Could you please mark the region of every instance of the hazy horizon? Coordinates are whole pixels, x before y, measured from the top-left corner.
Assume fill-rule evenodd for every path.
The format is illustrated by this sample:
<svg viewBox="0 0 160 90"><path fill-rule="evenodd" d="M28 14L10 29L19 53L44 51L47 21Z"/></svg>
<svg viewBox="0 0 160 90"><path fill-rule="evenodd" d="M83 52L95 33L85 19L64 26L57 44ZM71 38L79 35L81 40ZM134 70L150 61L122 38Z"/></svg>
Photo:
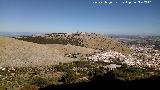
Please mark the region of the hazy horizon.
<svg viewBox="0 0 160 90"><path fill-rule="evenodd" d="M60 32L56 31L58 32L0 32L0 36L4 36L8 35L6 36L11 35L30 35L43 34L56 33L76 33L76 31L74 32ZM125 36L160 36L159 34L134 34L128 33L130 34L122 33L111 33L97 32L85 32L88 33L94 33L98 34L111 35L111 36L114 35L112 36L116 35L117 36L119 35L122 36L120 35Z"/></svg>

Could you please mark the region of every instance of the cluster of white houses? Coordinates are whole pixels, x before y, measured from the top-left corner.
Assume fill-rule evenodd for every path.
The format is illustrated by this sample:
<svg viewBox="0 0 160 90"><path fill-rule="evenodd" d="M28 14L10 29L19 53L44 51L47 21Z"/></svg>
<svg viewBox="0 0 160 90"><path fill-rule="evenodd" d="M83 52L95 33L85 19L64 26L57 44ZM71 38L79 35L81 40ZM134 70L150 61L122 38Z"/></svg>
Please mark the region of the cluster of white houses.
<svg viewBox="0 0 160 90"><path fill-rule="evenodd" d="M134 50L134 53L126 55L123 54L115 51L110 51L103 53L96 54L88 57L86 57L86 59L92 62L96 62L101 61L109 63L114 63L112 62L116 61L122 64L125 64L138 67L142 68L146 67L154 69L158 70L156 69L159 69L160 71L160 55L159 51L153 49L147 48L141 48L143 47L135 48L133 49L133 46L132 49L133 50Z"/></svg>

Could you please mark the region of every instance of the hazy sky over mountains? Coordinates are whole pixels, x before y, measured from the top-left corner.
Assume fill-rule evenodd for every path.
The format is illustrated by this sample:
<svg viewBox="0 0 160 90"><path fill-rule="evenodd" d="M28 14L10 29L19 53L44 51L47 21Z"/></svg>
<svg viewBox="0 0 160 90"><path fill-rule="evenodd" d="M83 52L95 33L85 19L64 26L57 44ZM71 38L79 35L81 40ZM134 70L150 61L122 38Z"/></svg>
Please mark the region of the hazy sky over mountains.
<svg viewBox="0 0 160 90"><path fill-rule="evenodd" d="M149 0L152 1L150 4L130 4L132 5L123 4L121 5L120 3L116 4L109 5L107 4L94 4L91 2L96 1L103 1L101 2L108 1L116 2L128 1L126 0L0 0L0 32L74 32L78 31L87 32L102 32L120 34L156 34L160 35L160 0ZM144 0L127 0L130 1L146 1Z"/></svg>

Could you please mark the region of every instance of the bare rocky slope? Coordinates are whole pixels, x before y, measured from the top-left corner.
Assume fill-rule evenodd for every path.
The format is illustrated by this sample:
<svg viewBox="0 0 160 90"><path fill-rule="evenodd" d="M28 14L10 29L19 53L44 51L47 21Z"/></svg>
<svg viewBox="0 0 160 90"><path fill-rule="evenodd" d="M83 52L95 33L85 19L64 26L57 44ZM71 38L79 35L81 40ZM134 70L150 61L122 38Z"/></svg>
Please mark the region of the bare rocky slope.
<svg viewBox="0 0 160 90"><path fill-rule="evenodd" d="M51 50L55 50L60 53L58 54L63 56L72 55L76 55L78 59L79 58L80 59L81 58L82 59L86 57L87 55L91 55L96 53L100 53L101 51L100 50L96 50L91 48L82 47L69 44L65 45L59 44L42 44L49 47L50 47Z"/></svg>
<svg viewBox="0 0 160 90"><path fill-rule="evenodd" d="M8 66L25 67L30 67L43 66L54 65L59 63L60 62L67 62L79 60L79 58L73 58L67 57L64 55L71 54L79 54L77 55L81 58L86 58L84 57L88 54L93 54L101 51L90 48L83 47L67 44L68 45L56 44L38 44L30 42L19 40L13 38L5 37L0 37L0 66Z"/></svg>
<svg viewBox="0 0 160 90"><path fill-rule="evenodd" d="M30 42L23 41L14 39L13 38L5 37L0 37L0 66L10 66L23 67L27 67L31 66L32 67L41 66L52 65L56 64L60 62L67 62L75 60L76 59L69 58L62 56L58 50L54 49L50 49L50 47L43 45L38 44Z"/></svg>

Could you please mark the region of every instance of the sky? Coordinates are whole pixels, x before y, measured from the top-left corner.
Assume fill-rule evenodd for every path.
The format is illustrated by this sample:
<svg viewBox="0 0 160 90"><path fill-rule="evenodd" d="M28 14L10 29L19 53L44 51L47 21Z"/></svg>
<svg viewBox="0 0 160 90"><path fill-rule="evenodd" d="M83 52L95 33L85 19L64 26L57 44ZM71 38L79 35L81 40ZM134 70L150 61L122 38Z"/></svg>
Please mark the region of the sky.
<svg viewBox="0 0 160 90"><path fill-rule="evenodd" d="M151 2L152 3L133 4L135 3L130 4L126 3L127 0L4 0L0 0L0 32L78 32L94 32L98 33L121 34L130 34L147 35L149 34L160 35L160 0L150 0ZM146 0L128 0L129 1L133 2L144 1ZM112 4L104 3L105 1L110 2L118 2L117 4L113 3ZM99 1L103 2L102 4L96 3L92 3L95 2L100 2ZM125 3L121 3L124 1Z"/></svg>

